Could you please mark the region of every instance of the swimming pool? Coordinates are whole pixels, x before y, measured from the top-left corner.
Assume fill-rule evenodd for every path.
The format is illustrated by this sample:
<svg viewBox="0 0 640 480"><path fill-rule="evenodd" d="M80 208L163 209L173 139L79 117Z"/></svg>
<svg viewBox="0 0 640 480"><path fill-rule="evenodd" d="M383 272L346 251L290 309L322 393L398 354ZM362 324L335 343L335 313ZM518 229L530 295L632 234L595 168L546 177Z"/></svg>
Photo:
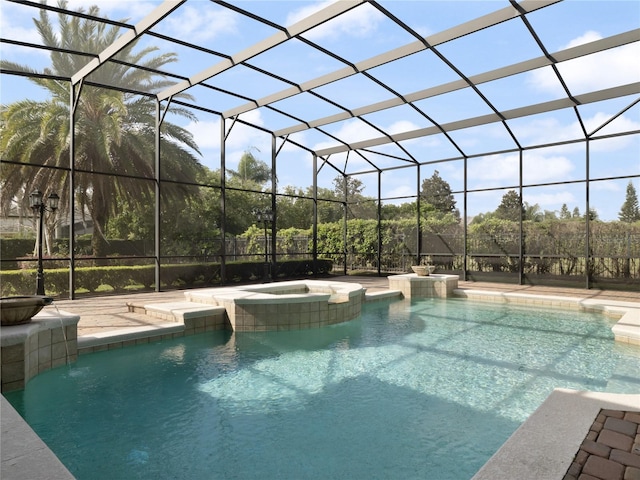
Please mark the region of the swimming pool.
<svg viewBox="0 0 640 480"><path fill-rule="evenodd" d="M610 329L612 322L599 315L474 303L463 300L429 300L367 303L359 320L315 330L254 333L218 332L81 356L76 364L48 371L32 379L25 390L5 395L78 479L197 478L325 479L419 478L458 479L470 478L555 387L627 393L640 392L640 348L615 343Z"/></svg>

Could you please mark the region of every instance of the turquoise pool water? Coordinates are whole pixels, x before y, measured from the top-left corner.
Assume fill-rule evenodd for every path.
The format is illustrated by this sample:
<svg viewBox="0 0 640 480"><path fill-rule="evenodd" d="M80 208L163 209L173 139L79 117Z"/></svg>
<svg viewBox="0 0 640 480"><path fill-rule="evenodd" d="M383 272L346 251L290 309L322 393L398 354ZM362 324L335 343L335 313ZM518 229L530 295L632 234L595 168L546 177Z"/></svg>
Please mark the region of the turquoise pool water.
<svg viewBox="0 0 640 480"><path fill-rule="evenodd" d="M218 332L81 356L76 364L48 371L31 380L24 391L8 393L8 399L78 479L393 479L469 479L555 387L626 393L640 393L640 348L615 343L610 328L613 323L602 316L433 299L420 301L366 304L360 319L342 325L307 331L233 334Z"/></svg>

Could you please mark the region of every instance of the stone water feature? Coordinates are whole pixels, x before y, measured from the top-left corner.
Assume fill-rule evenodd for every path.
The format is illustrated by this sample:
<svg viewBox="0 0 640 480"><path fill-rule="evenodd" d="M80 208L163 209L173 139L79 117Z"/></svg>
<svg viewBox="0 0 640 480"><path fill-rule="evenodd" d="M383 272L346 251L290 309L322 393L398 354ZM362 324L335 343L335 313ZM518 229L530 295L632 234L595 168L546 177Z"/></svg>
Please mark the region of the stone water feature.
<svg viewBox="0 0 640 480"><path fill-rule="evenodd" d="M36 295L32 296L22 296L4 297L0 298L0 326L9 326L29 323L34 315L41 311L44 306L49 305L53 302L53 298L45 296Z"/></svg>
<svg viewBox="0 0 640 480"><path fill-rule="evenodd" d="M41 372L77 360L77 326L80 316L60 311L55 308L42 309L53 302L50 297L32 296L30 297L4 297L0 299L0 353L1 387L2 392L24 388L29 379Z"/></svg>
<svg viewBox="0 0 640 480"><path fill-rule="evenodd" d="M389 289L400 291L405 298L414 299L436 297L445 298L454 296L454 290L458 288L459 275L446 274L435 274L430 272L429 274L420 274L416 273L410 274L393 275L388 277Z"/></svg>

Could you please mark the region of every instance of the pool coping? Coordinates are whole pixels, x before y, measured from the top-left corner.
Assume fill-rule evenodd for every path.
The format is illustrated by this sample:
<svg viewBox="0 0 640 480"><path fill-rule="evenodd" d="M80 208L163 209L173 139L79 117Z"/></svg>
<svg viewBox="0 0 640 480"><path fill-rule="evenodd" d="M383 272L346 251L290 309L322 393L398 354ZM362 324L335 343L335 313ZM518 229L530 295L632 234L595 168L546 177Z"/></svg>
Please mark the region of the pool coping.
<svg viewBox="0 0 640 480"><path fill-rule="evenodd" d="M3 394L0 399L1 423L1 453L0 474L1 478L18 480L23 479L27 480L32 479L71 480L75 478L45 443L18 413Z"/></svg>
<svg viewBox="0 0 640 480"><path fill-rule="evenodd" d="M472 478L472 480L487 480L529 478L540 480L560 480L564 477L596 417L601 409L636 411L640 412L640 394L620 394L562 389L555 389L547 398L509 438Z"/></svg>
<svg viewBox="0 0 640 480"><path fill-rule="evenodd" d="M505 303L527 306L539 306L552 309L582 311L599 313L618 320L612 328L616 341L640 346L640 303L564 296L491 291L461 288L453 289L453 298L461 298L482 302ZM78 336L78 354L84 354L147 342L152 339L165 339L185 335L185 323L173 321L138 327L129 328L124 331L115 330ZM376 292L365 293L365 303L402 298L402 293L396 289ZM194 304L193 309L207 308L206 304Z"/></svg>
<svg viewBox="0 0 640 480"><path fill-rule="evenodd" d="M587 299L576 297L542 295L523 293L510 293L469 289L454 289L454 297L463 298L475 301L497 303L507 303L524 306L534 306L562 310L569 310L599 313L617 320L611 329L617 342L626 343L640 346L640 303L594 299Z"/></svg>
<svg viewBox="0 0 640 480"><path fill-rule="evenodd" d="M186 328L184 321L187 315L183 315L179 321L167 321L145 326L128 328L124 330L113 330L105 332L97 332L85 335L79 335L77 341L78 354L87 354L110 349L114 349L144 343L155 340L174 338L211 330L215 328L194 329L190 330ZM146 309L157 308L161 304L167 311L171 311L171 317L175 316L175 307L182 306L182 312L187 304L191 303L190 307L195 310L200 311L207 309L223 310L223 307L193 302L169 302L165 304L158 303L145 305ZM365 303L369 303L403 298L401 292L396 290L365 293Z"/></svg>

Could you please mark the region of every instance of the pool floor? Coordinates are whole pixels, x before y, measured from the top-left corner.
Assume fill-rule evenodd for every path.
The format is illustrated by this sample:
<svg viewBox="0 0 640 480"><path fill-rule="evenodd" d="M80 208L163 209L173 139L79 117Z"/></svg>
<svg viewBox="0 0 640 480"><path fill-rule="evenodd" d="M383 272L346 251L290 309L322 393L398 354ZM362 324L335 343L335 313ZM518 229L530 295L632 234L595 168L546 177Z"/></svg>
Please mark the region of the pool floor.
<svg viewBox="0 0 640 480"><path fill-rule="evenodd" d="M640 390L640 348L615 343L610 330L612 322L599 315L481 304L464 300L433 300L367 303L359 320L317 330L253 333L217 332L80 356L76 364L52 370L33 379L25 390L5 395L78 479L181 478L364 478L470 478L556 387L635 394Z"/></svg>

